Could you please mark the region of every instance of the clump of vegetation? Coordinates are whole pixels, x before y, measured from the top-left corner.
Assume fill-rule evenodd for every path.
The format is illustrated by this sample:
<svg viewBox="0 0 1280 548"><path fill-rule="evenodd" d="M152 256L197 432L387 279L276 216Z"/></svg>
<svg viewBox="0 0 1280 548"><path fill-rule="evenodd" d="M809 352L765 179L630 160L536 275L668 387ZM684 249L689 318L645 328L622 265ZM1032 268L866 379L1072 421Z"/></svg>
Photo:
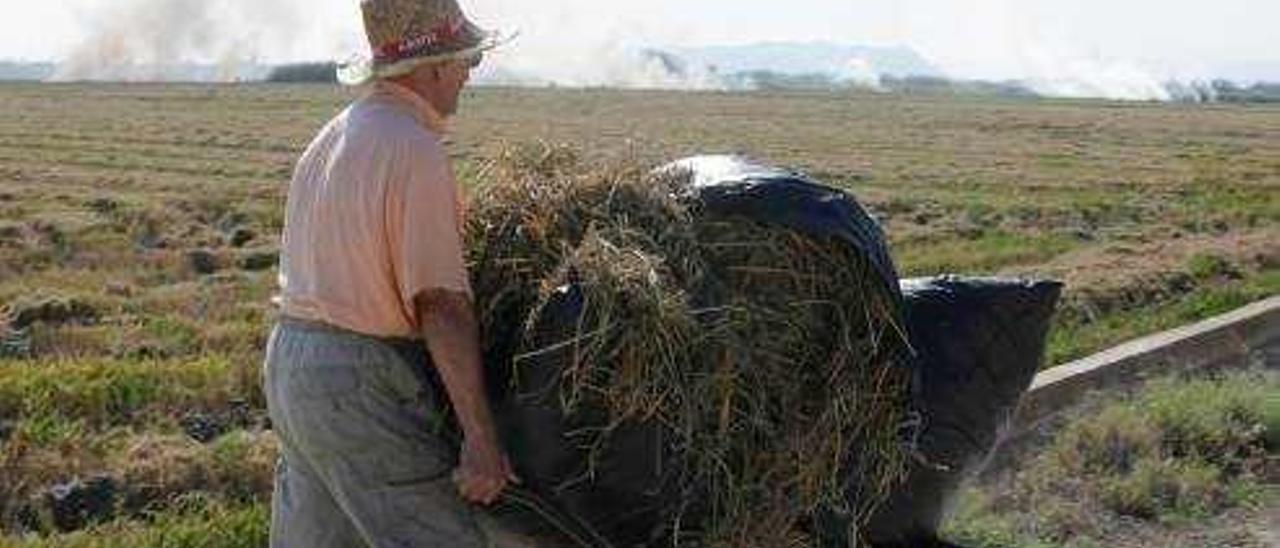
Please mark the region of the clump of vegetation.
<svg viewBox="0 0 1280 548"><path fill-rule="evenodd" d="M237 261L237 265L240 269L248 271L257 271L268 270L276 267L278 261L279 251L273 248L265 248L263 249L245 250L240 253Z"/></svg>
<svg viewBox="0 0 1280 548"><path fill-rule="evenodd" d="M1280 377L1273 373L1235 373L1222 378L1187 380L1170 378L1154 381L1128 401L1110 403L1070 423L1028 462L991 483L972 492L948 526L950 536L982 546L1024 546L1098 542L1125 529L1132 519L1150 529L1175 531L1181 526L1216 519L1224 512L1280 503L1269 499L1265 485L1276 480L1275 460L1280 454L1277 432L1280 424Z"/></svg>
<svg viewBox="0 0 1280 548"><path fill-rule="evenodd" d="M206 446L185 437L146 436L133 441L119 456L120 460L111 467L119 473L125 491L122 504L132 512L162 510L185 493L202 492L213 494L230 502L266 501L271 490L277 445L273 435L238 431L218 438Z"/></svg>
<svg viewBox="0 0 1280 548"><path fill-rule="evenodd" d="M54 325L60 325L70 323L89 324L97 321L99 314L94 306L82 299L70 297L47 297L21 301L15 304L9 314L10 319L9 323L13 328L18 330L25 329L39 323Z"/></svg>
<svg viewBox="0 0 1280 548"><path fill-rule="evenodd" d="M1192 277L1198 280L1229 279L1238 279L1243 276L1238 267L1225 257L1210 253L1201 253L1193 256L1188 260L1187 270Z"/></svg>

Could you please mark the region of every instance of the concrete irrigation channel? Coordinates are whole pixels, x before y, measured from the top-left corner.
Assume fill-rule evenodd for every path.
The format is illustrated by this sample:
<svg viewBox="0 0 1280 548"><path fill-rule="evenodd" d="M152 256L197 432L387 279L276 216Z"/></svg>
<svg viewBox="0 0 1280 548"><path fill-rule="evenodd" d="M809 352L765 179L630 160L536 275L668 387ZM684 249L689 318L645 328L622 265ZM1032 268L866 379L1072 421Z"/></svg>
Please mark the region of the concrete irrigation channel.
<svg viewBox="0 0 1280 548"><path fill-rule="evenodd" d="M1037 375L1030 390L1023 398L1011 426L1010 440L1016 444L1019 438L1036 431L1082 400L1091 391L1121 387L1151 377L1175 372L1260 366L1270 369L1280 369L1280 296L1274 296L1228 313L1196 323L1135 340L1088 357L1046 370Z"/></svg>

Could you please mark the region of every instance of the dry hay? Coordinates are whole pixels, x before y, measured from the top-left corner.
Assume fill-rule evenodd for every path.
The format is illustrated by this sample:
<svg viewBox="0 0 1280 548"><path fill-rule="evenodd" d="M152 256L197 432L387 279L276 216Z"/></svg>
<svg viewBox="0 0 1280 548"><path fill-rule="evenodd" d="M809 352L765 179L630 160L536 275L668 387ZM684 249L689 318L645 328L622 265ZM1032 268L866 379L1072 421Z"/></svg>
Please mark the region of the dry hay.
<svg viewBox="0 0 1280 548"><path fill-rule="evenodd" d="M577 432L577 444L598 455L616 427L635 422L658 424L667 431L680 500L661 533L667 542L711 546L817 546L816 520L840 515L856 532L901 477L909 449L903 441L907 415L909 372L901 365L903 345L893 299L866 258L847 247L748 219L700 212L688 194L688 178L681 174L654 175L630 161L590 170L567 149L534 146L507 150L485 173L491 183L474 198L467 225L474 288L486 344L486 360L503 381L548 348L530 348L526 334L559 285L577 283L586 302L572 337L557 344L572 348L559 374L560 403L565 414L596 417L594 427Z"/></svg>

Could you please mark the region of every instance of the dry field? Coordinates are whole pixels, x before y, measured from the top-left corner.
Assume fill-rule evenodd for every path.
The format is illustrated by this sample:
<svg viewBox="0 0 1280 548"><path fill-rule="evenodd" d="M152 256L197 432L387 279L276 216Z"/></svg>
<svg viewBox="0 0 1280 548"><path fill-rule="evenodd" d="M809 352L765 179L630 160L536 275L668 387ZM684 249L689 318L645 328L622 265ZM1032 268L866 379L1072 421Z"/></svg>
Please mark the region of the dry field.
<svg viewBox="0 0 1280 548"><path fill-rule="evenodd" d="M94 86L0 85L0 302L9 317L0 324L0 529L0 546L48 543L255 546L261 538L274 441L263 427L256 373L271 314L275 241L292 164L313 133L354 95L324 86ZM590 158L630 157L653 163L689 154L733 152L800 169L851 191L882 220L903 275L1000 273L1051 276L1068 282L1068 299L1051 335L1051 362L1062 362L1141 334L1213 315L1280 290L1280 107L1135 104L859 94L705 93L479 89L466 96L452 147L464 183L482 186L485 160L506 144L541 140L574 145ZM95 522L95 534L18 540L20 533L80 529ZM49 487L79 477L82 484L68 493L49 493ZM105 509L95 502L109 494L117 502Z"/></svg>

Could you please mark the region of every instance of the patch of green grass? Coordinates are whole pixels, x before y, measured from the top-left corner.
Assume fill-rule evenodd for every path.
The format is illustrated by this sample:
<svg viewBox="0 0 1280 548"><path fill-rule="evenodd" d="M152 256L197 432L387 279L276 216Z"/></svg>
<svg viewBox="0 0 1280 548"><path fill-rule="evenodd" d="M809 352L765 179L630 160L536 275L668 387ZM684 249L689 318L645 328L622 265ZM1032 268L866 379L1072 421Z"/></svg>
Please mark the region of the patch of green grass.
<svg viewBox="0 0 1280 548"><path fill-rule="evenodd" d="M1280 394L1280 375L1262 372L1236 372L1217 379L1158 379L1128 398L1115 398L1068 424L1028 460L983 485L970 487L962 494L943 535L979 547L1100 546L1110 545L1116 535L1130 533L1136 527L1171 535L1217 523L1224 512L1235 509L1267 512L1266 461L1280 455L1272 443L1275 425L1280 424L1280 407L1272 403Z"/></svg>
<svg viewBox="0 0 1280 548"><path fill-rule="evenodd" d="M1219 278L1236 278L1241 276L1239 269L1226 258L1214 253L1199 253L1191 257L1188 261L1186 270L1194 279L1203 281Z"/></svg>
<svg viewBox="0 0 1280 548"><path fill-rule="evenodd" d="M148 361L114 360L67 362L0 361L0 417L29 421L79 420L94 425L121 424L136 420L139 414L151 409L172 410L222 405L244 390L236 380L236 366L224 359L211 357L192 361Z"/></svg>
<svg viewBox="0 0 1280 548"><path fill-rule="evenodd" d="M945 530L945 535L947 539L965 546L988 548L1048 548L1060 545L1022 534L1019 529L1019 522L1015 517L992 512L991 507L997 503L990 494L976 489L966 489L960 493Z"/></svg>
<svg viewBox="0 0 1280 548"><path fill-rule="evenodd" d="M1165 521L1186 520L1209 517L1222 505L1225 499L1224 484L1220 483L1222 472L1218 467L1199 462L1170 462L1151 455L1138 461L1128 474L1104 477L1101 481L1099 499L1104 507L1118 514L1146 519L1161 519Z"/></svg>
<svg viewBox="0 0 1280 548"><path fill-rule="evenodd" d="M1252 376L1237 376L1223 381L1198 380L1181 382L1169 379L1154 381L1146 393L1137 403L1153 426L1165 434L1165 449L1175 456L1189 456L1211 460L1231 458L1240 447L1253 443L1260 434L1252 431L1255 428L1265 428L1280 418L1267 402L1276 396L1280 387L1274 378L1269 380Z"/></svg>
<svg viewBox="0 0 1280 548"><path fill-rule="evenodd" d="M201 332L199 327L189 320L168 315L144 317L137 335L138 341L134 341L130 353L141 353L159 357L195 355L200 347Z"/></svg>
<svg viewBox="0 0 1280 548"><path fill-rule="evenodd" d="M1280 198L1274 190L1263 187L1245 186L1226 181L1211 181L1206 184L1202 184L1184 189L1179 200L1174 203L1173 208L1177 216L1192 220L1199 218L1216 218L1238 224L1257 225L1264 223L1274 223L1280 221Z"/></svg>
<svg viewBox="0 0 1280 548"><path fill-rule="evenodd" d="M81 439L87 430L83 420L78 418L71 418L66 416L45 414L35 416L18 424L11 436L15 439L24 440L36 446L50 446Z"/></svg>
<svg viewBox="0 0 1280 548"><path fill-rule="evenodd" d="M197 497L189 497L180 507L172 511L157 513L149 520L136 520L122 519L70 534L28 538L0 537L0 548L249 548L258 548L267 544L270 509L266 504L228 505L208 502Z"/></svg>
<svg viewBox="0 0 1280 548"><path fill-rule="evenodd" d="M895 251L895 261L905 275L918 276L946 273L989 273L1006 266L1041 262L1070 250L1078 243L1068 238L1057 235L1035 235L1017 234L1001 231L994 231L969 239L949 239L903 247Z"/></svg>
<svg viewBox="0 0 1280 548"><path fill-rule="evenodd" d="M1280 269L1273 268L1243 279L1236 279L1203 284L1190 292L1173 299L1110 313L1089 322L1082 317L1060 318L1050 331L1046 365L1057 365L1121 343L1128 340L1218 315L1280 293ZM1223 267L1214 259L1193 259L1191 267L1210 278Z"/></svg>
<svg viewBox="0 0 1280 548"><path fill-rule="evenodd" d="M1276 420L1265 402L1280 390L1280 378L1252 375L1237 375L1221 380L1156 380L1133 403L1113 405L1095 416L1067 427L1048 452L1061 472L1073 477L1098 477L1101 506L1118 514L1150 519L1177 517L1202 517L1213 513L1228 504L1227 480L1253 473L1267 455L1267 426Z"/></svg>
<svg viewBox="0 0 1280 548"><path fill-rule="evenodd" d="M1054 464L1067 470L1085 473L1105 473L1131 470L1144 458L1159 452L1161 440L1160 432L1152 428L1143 414L1133 407L1115 406L1104 410L1090 420L1078 423L1059 436L1054 454Z"/></svg>

